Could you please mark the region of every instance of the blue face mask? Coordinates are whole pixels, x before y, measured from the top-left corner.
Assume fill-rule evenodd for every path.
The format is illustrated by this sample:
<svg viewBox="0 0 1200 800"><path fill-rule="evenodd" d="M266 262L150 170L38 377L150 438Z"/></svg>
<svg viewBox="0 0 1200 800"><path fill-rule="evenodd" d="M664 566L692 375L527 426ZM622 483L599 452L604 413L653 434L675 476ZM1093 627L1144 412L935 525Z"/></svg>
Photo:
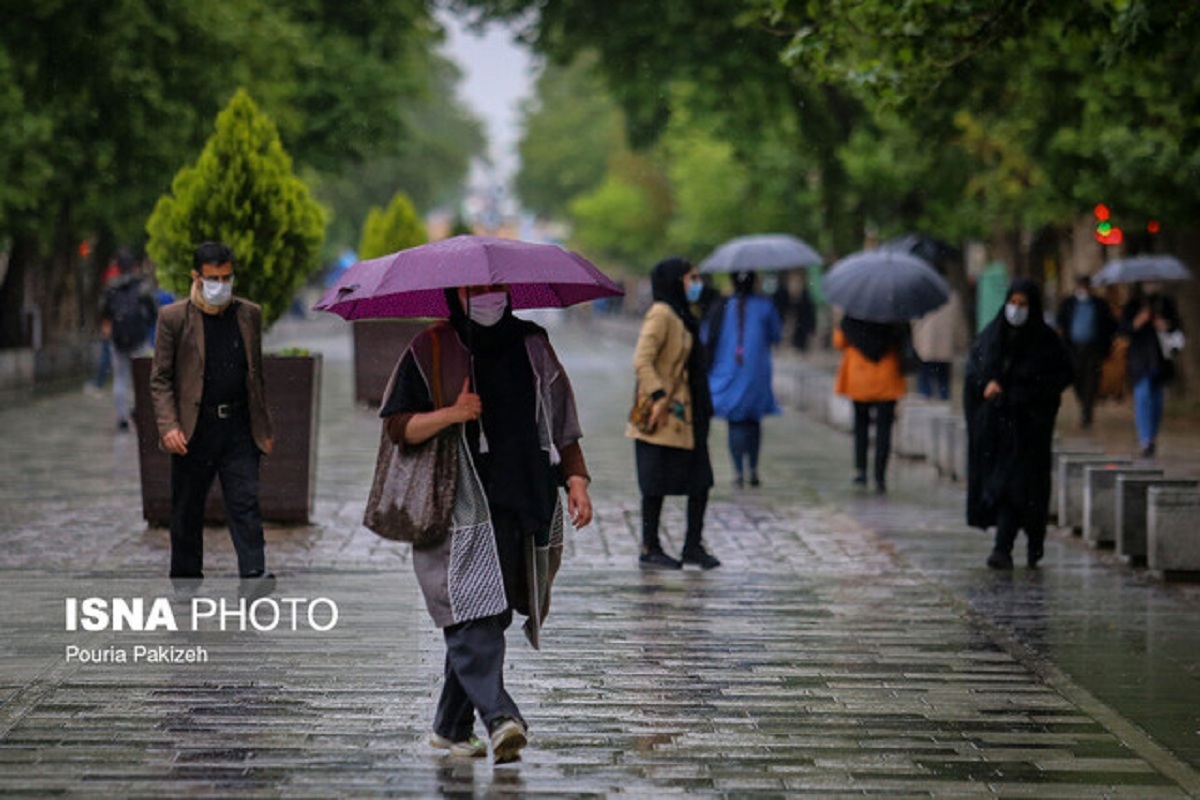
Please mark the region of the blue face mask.
<svg viewBox="0 0 1200 800"><path fill-rule="evenodd" d="M689 303L697 303L700 299L703 288L703 284L699 281L693 281L688 283L685 290L686 298Z"/></svg>

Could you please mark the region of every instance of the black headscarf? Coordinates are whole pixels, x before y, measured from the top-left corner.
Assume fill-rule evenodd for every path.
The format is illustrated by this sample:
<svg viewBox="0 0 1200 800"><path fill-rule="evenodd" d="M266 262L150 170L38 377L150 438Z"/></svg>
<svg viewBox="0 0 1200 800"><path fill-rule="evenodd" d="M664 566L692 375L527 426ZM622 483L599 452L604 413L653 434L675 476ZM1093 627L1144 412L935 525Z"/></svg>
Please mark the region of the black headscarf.
<svg viewBox="0 0 1200 800"><path fill-rule="evenodd" d="M707 420L712 414L711 396L708 385L706 358L701 342L699 321L691 311L683 283L683 277L693 269L691 262L680 257L671 257L656 264L651 273L651 285L653 300L669 305L693 336L693 345L688 356L689 388L692 396L693 412L696 420Z"/></svg>
<svg viewBox="0 0 1200 800"><path fill-rule="evenodd" d="M653 301L667 303L690 329L698 324L690 309L682 279L692 268L692 264L684 258L672 257L659 262L650 273Z"/></svg>
<svg viewBox="0 0 1200 800"><path fill-rule="evenodd" d="M841 327L849 345L860 351L869 361L878 362L890 351L898 351L903 344L904 326L899 324L874 322L847 316L842 318Z"/></svg>
<svg viewBox="0 0 1200 800"><path fill-rule="evenodd" d="M512 315L511 301L500 320L494 326L483 326L469 319L460 302L456 289L447 289L445 295L450 311L450 323L471 351L474 391L481 396L483 411L480 421L468 423L468 440L490 504L516 511L526 531L539 533L546 529L553 515L556 493L555 475L547 457L541 448L536 425L536 398L534 377L524 342L528 335L545 335L541 327ZM488 445L488 453L480 453L478 433L481 422Z"/></svg>
<svg viewBox="0 0 1200 800"><path fill-rule="evenodd" d="M1017 277L1011 284L1005 296L1005 306L1014 294L1022 294L1028 299L1028 317L1025 323L1018 327L1008 322L1004 308L1000 310L998 317L1008 339L1033 340L1042 335L1040 328L1048 327L1045 322L1043 302L1040 288L1036 282L1026 277Z"/></svg>

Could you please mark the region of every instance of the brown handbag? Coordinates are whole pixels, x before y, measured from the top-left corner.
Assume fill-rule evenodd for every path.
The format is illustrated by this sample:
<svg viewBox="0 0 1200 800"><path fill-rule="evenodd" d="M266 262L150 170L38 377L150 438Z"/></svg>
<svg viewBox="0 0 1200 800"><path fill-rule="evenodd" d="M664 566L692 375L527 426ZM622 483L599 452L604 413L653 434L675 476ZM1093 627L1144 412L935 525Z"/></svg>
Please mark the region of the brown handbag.
<svg viewBox="0 0 1200 800"><path fill-rule="evenodd" d="M432 548L441 545L450 529L457 487L460 428L455 424L418 445L395 445L387 435L385 422L372 484L363 519L363 525L385 539L411 543L416 549ZM440 350L438 337L433 335L433 385L431 389L435 407L441 407ZM384 397L389 397L397 377L394 373Z"/></svg>
<svg viewBox="0 0 1200 800"><path fill-rule="evenodd" d="M654 400L649 394L637 394L635 389L635 395L632 407L629 413L628 420L640 433L648 434L653 432L650 421L653 412Z"/></svg>

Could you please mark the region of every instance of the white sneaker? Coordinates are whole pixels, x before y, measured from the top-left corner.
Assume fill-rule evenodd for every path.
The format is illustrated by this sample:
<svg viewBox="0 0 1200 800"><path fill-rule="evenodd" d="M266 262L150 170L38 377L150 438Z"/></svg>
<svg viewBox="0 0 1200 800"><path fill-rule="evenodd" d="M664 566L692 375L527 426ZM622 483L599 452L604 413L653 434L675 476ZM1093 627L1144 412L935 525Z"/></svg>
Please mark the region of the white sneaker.
<svg viewBox="0 0 1200 800"><path fill-rule="evenodd" d="M510 762L520 758L520 750L527 745L527 738L524 726L519 722L511 718L507 718L495 728L490 737L494 764L498 764Z"/></svg>
<svg viewBox="0 0 1200 800"><path fill-rule="evenodd" d="M487 746L482 740L473 735L464 740L455 742L434 732L430 735L429 744L435 748L448 751L450 756L476 758L487 756Z"/></svg>

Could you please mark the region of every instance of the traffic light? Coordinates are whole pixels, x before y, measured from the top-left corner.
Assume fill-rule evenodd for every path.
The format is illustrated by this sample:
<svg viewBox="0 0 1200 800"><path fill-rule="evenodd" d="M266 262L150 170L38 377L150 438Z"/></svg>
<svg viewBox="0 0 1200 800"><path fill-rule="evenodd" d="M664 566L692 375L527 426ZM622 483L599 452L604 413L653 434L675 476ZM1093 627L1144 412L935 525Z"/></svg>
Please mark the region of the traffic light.
<svg viewBox="0 0 1200 800"><path fill-rule="evenodd" d="M1111 211L1104 203L1096 205L1093 210L1095 219L1095 239L1103 245L1119 245L1123 240L1123 234L1120 228L1116 227L1111 220Z"/></svg>

